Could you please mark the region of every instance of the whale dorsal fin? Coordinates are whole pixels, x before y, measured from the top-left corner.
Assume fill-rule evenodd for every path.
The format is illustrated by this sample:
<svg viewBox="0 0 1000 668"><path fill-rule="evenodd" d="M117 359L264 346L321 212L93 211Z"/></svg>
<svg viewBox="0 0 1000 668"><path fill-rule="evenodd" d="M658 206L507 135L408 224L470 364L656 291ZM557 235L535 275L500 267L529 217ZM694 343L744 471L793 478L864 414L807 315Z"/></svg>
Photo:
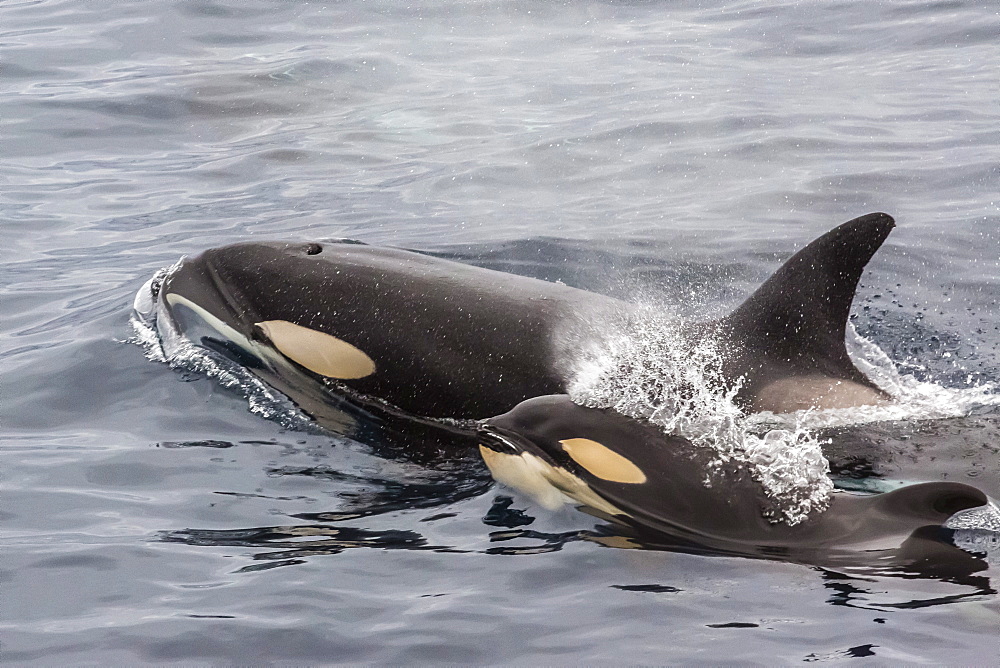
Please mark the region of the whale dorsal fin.
<svg viewBox="0 0 1000 668"><path fill-rule="evenodd" d="M894 226L893 218L883 213L871 213L843 224L815 240L790 258L740 306L719 323L746 351L745 357L766 357L770 364L803 374L816 373L857 382L873 387L871 383L851 362L844 343L847 322L855 292L864 268ZM752 374L753 368L747 367L745 371Z"/></svg>

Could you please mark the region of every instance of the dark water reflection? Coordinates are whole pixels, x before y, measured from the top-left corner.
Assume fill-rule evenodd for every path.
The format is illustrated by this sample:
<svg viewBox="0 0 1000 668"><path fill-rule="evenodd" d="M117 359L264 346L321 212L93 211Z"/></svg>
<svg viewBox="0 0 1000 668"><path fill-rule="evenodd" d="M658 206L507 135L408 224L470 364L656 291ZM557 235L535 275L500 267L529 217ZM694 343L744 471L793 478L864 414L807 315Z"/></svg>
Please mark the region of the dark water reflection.
<svg viewBox="0 0 1000 668"><path fill-rule="evenodd" d="M442 553L480 552L484 554L507 556L533 555L559 551L569 544L581 541L612 548L679 552L709 556L720 556L720 552L707 550L690 543L639 534L609 525L601 525L593 529L553 533L520 528L488 532L489 547L472 550L455 546L430 544L422 534L414 530L394 529L376 531L328 523L346 519L341 512L315 514L315 519L326 520L325 524L306 524L227 530L190 529L161 532L160 540L200 546L262 548L266 551L252 553L251 559L267 563L242 566L237 573L301 564L308 558L340 554L348 549L367 548L390 550L425 550ZM825 578L837 581L826 586L838 592L826 602L835 605L854 606L852 598L874 592L855 583L878 582L880 587L886 587L885 577L937 580L971 591L860 607L911 609L953 603L998 593L988 576L981 574L989 567L983 555L961 551L947 544L950 532L931 532L929 527L919 538L942 544L937 554L922 546L917 560L907 559L903 550L897 558L893 550L880 557L871 557L872 561L884 561L880 566L852 566L850 573L821 568ZM509 509L511 497L497 496L482 523L503 526L522 526L534 521L522 511ZM616 586L623 591L677 591L676 588L660 585ZM455 513L444 513L421 520L430 521L453 517ZM777 553L770 557L779 560L785 556Z"/></svg>
<svg viewBox="0 0 1000 668"><path fill-rule="evenodd" d="M513 556L557 552L574 543L583 542L617 549L662 551L707 556L731 556L818 564L827 579L848 581L888 577L937 580L972 591L882 605L903 610L945 604L997 593L988 575L987 554L955 547L952 530L929 526L918 530L898 547L858 552L779 548L733 551L706 548L690 541L643 528L604 523L588 528L553 532L529 528L537 521L508 496L498 494L480 520L484 526L472 545L429 541L419 529L420 523L432 523L460 516L452 509L465 500L489 494L495 484L464 436L453 436L424 429L406 444L406 422L384 423L355 411L352 434L365 434L372 454L387 463L393 460L410 467L407 480L341 470L329 465L299 466L269 466L263 471L268 478L302 477L320 483L338 502L336 509L288 514L289 519L308 522L237 529L189 529L160 531L160 540L197 546L254 548L249 557L256 563L239 567L237 574L302 564L309 558L340 554L349 549L409 550ZM832 468L842 487L876 491L887 477L883 471L892 457L879 462L877 452L888 452L863 441L865 456L833 458ZM404 528L369 529L348 524L355 520L438 509L443 511L430 514ZM843 429L831 441L844 450L858 447L848 436L851 431L877 431L877 425ZM163 447L201 447L224 449L237 444L218 441L159 444ZM217 495L293 502L303 498L216 491ZM848 596L838 596L827 601L836 605L851 605ZM843 592L864 592L849 584L842 586ZM369 441L376 434L389 438L383 443ZM948 457L946 463L968 458ZM888 477L899 480L899 471Z"/></svg>

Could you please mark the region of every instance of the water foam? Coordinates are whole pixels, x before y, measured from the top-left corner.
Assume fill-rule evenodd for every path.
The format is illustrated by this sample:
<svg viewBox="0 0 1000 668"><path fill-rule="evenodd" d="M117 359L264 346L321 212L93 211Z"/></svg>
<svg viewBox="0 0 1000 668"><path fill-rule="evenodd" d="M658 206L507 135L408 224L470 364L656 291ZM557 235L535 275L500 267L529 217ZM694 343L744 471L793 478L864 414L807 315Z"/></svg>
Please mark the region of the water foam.
<svg viewBox="0 0 1000 668"><path fill-rule="evenodd" d="M794 525L805 519L810 512L826 509L833 489L828 463L822 453L822 441L798 420L765 430L751 417L746 416L734 402L741 384L722 378L718 343L710 337L695 337L685 331L679 321L659 315L652 307L641 307L636 314L604 335L577 358L568 391L573 401L584 406L609 409L657 425L667 434L679 436L713 451L716 468L726 464L743 465L762 487L769 501L762 510L769 520ZM711 484L711 470L705 484Z"/></svg>
<svg viewBox="0 0 1000 668"><path fill-rule="evenodd" d="M251 412L278 423L283 427L304 431L316 431L315 423L300 411L292 402L236 363L214 354L207 349L192 342L176 328L168 315L162 311L158 298L159 291L165 279L181 264L182 260L171 267L159 270L136 294L130 323L135 335L126 341L139 345L151 361L168 364L173 369L207 377L245 397Z"/></svg>
<svg viewBox="0 0 1000 668"><path fill-rule="evenodd" d="M953 530L952 541L956 546L966 551L983 555L991 566L1000 566L1000 509L995 502L991 502L984 506L965 510L958 513L948 520L946 527Z"/></svg>
<svg viewBox="0 0 1000 668"><path fill-rule="evenodd" d="M1000 508L992 501L986 505L961 511L948 520L945 527L956 530L983 530L1000 534Z"/></svg>

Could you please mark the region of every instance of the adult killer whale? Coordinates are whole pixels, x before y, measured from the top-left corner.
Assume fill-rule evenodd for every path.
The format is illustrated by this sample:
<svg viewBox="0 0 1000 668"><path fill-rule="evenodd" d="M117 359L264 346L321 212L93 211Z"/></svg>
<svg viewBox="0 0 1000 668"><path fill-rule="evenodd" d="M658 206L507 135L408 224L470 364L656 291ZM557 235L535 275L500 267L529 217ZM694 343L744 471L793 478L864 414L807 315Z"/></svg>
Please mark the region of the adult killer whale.
<svg viewBox="0 0 1000 668"><path fill-rule="evenodd" d="M947 542L946 522L956 513L988 503L982 491L960 482L932 482L913 484L880 495L833 491L826 510L811 513L798 523L769 521L760 510L771 502L744 464L719 462L711 449L665 433L659 427L609 410L578 406L564 394L527 399L509 412L483 421L479 436L481 453L495 479L523 492L545 507L554 508L568 502L580 504L590 514L636 531L632 547L655 546L666 536L673 548L776 559L827 566L869 566L939 575L972 573L987 568L985 562Z"/></svg>
<svg viewBox="0 0 1000 668"><path fill-rule="evenodd" d="M343 414L330 403L343 395L363 407L378 406L407 416L480 419L501 414L528 398L566 392L578 352L636 312L633 304L559 284L475 267L412 252L353 243L300 243L254 242L215 248L181 262L153 289L161 338L179 335L236 360L282 392L321 424L340 426ZM888 398L849 359L844 340L851 303L863 269L895 225L889 214L871 213L841 225L801 249L726 318L687 327L686 336L713 336L720 340L722 376L742 383L735 400L746 410L783 412L811 407L844 407L882 402Z"/></svg>

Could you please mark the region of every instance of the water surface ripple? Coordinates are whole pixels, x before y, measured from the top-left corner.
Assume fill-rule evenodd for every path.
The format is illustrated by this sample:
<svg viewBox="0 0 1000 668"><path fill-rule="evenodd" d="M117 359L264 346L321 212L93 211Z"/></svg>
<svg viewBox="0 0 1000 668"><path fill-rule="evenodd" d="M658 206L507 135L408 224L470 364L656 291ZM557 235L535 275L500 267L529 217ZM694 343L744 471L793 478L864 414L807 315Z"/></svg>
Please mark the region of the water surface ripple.
<svg viewBox="0 0 1000 668"><path fill-rule="evenodd" d="M128 339L131 297L155 271L203 248L251 238L354 239L422 250L624 297L659 299L681 313L711 317L737 302L797 247L837 223L869 211L887 210L900 224L865 276L855 307L855 328L921 380L957 390L1000 381L1000 210L1000 82L995 73L1000 14L987 0L783 3L478 0L315 3L16 0L0 4L0 226L2 421L3 661L14 664L627 663L869 661L980 664L994 660L999 613L996 537L963 534L955 540L988 555L988 568L969 577L899 578L674 551L613 549L599 524L579 512L548 513L494 485L476 458L410 456L407 435L385 432L369 444L285 426L249 412L245 395L201 375L151 363ZM985 405L958 418L830 426L828 456L841 486L962 480L1000 497L1000 413Z"/></svg>

